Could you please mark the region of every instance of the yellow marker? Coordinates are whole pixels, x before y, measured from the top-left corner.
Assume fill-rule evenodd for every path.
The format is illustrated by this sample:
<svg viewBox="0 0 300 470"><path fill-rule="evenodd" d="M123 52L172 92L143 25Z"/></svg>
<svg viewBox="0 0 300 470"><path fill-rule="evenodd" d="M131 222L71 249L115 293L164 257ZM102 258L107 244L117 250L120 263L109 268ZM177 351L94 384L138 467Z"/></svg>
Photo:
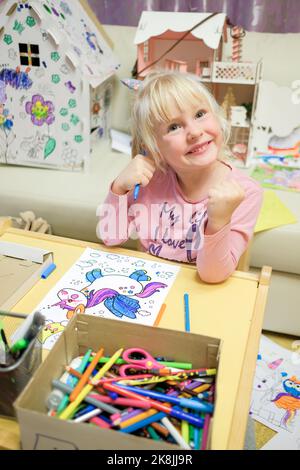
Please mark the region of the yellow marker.
<svg viewBox="0 0 300 470"><path fill-rule="evenodd" d="M93 378L91 382L92 384L87 384L72 403L70 403L66 409L60 414L59 419L68 419L72 416L73 412L84 399L93 388L93 384L97 383L111 367L121 355L123 351L123 347L116 352L114 354L103 366Z"/></svg>
<svg viewBox="0 0 300 470"><path fill-rule="evenodd" d="M189 445L189 423L187 421L183 420L182 419L181 426L181 433L182 437L187 444ZM187 411L186 408L185 411Z"/></svg>
<svg viewBox="0 0 300 470"><path fill-rule="evenodd" d="M193 392L199 393L203 392L207 390L211 387L211 384L201 384L203 385L198 385L200 386L195 388L194 387Z"/></svg>

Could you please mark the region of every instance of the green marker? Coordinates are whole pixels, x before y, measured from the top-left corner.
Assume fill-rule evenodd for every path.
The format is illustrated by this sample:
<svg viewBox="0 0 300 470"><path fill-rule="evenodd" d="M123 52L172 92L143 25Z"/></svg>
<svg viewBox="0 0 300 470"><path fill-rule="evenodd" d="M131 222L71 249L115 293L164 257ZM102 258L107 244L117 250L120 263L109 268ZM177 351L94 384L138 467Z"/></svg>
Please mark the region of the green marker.
<svg viewBox="0 0 300 470"><path fill-rule="evenodd" d="M29 340L24 338L23 338L14 343L10 349L10 352L13 354L15 354L22 351L27 348L28 344L29 344Z"/></svg>
<svg viewBox="0 0 300 470"><path fill-rule="evenodd" d="M172 361L163 361L159 360L156 362L158 362L165 367L171 367L179 369L189 370L192 369L192 363L187 363ZM102 364L108 362L109 358L110 357L101 357L98 362L98 363ZM120 365L127 364L127 362L119 357L115 363L115 364ZM89 360L90 361L94 360L93 359L93 355Z"/></svg>

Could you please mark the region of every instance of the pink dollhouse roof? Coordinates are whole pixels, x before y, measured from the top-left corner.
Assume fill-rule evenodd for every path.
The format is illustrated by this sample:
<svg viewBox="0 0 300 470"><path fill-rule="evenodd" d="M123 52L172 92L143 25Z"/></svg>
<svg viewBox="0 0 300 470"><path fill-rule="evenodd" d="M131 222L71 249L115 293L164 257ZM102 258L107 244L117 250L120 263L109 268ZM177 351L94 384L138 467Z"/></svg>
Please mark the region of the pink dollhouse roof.
<svg viewBox="0 0 300 470"><path fill-rule="evenodd" d="M134 42L137 45L143 43L151 37L160 35L169 30L176 32L186 32L211 14L211 13L178 12L144 11L141 16ZM217 49L222 35L224 23L226 19L226 14L220 13L209 20L191 32L192 35L199 39L203 40L208 47L213 49Z"/></svg>

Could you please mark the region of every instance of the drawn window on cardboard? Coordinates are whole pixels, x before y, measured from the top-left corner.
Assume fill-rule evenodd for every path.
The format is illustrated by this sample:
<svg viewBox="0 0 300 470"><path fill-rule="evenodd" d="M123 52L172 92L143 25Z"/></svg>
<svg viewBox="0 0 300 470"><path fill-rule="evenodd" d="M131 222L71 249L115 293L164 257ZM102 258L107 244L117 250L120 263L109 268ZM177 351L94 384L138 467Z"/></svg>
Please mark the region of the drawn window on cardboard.
<svg viewBox="0 0 300 470"><path fill-rule="evenodd" d="M39 45L35 44L31 44L19 43L20 63L22 65L27 66L38 67L40 66L39 49Z"/></svg>

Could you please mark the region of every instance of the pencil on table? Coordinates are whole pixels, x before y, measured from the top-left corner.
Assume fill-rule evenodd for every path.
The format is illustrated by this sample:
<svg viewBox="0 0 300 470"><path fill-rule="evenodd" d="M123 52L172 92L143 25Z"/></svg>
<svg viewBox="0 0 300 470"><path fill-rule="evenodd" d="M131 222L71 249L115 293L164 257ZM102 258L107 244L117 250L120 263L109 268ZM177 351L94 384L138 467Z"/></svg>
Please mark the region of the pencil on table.
<svg viewBox="0 0 300 470"><path fill-rule="evenodd" d="M164 303L163 303L158 314L154 323L153 326L158 326L160 322L166 308L166 304Z"/></svg>

